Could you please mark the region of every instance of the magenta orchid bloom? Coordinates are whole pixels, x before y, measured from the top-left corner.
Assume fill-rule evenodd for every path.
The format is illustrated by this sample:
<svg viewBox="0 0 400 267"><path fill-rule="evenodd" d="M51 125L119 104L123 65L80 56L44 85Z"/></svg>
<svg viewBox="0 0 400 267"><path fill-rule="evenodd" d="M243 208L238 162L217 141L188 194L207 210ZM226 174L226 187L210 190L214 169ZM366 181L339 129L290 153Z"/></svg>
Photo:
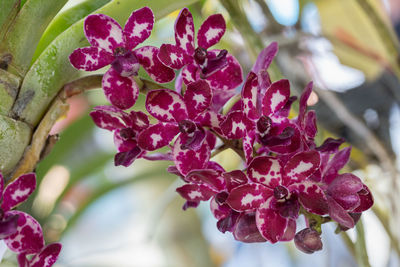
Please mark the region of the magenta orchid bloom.
<svg viewBox="0 0 400 267"><path fill-rule="evenodd" d="M174 69L182 69L182 77L183 81L186 85L199 79L204 77L213 90L228 90L236 88L242 81L242 72L241 67L237 60L225 50L207 50L212 46L219 42L225 32L226 28L225 21L221 14L215 14L208 17L200 27L197 34L197 48L195 48L195 38L193 18L188 9L184 7L181 11L175 23L175 45L169 44L164 44L160 47L160 51L158 57L165 65Z"/></svg>
<svg viewBox="0 0 400 267"><path fill-rule="evenodd" d="M289 240L291 240L294 236L296 224L295 221L299 214L300 205L310 212L321 215L328 214L327 205L323 190L315 183L307 178L311 176L319 167L320 163L320 157L318 151L300 152L294 156L284 165L276 158L263 156L254 158L250 164L247 171L249 178L252 182L235 188L229 195L226 201L235 211L252 211L256 210L256 224L261 234L264 238L272 243L285 240L290 236L284 234L287 232L293 233Z"/></svg>
<svg viewBox="0 0 400 267"><path fill-rule="evenodd" d="M149 121L147 115L140 111L132 111L128 113L116 107L110 106L98 106L90 114L93 120L98 127L104 129L114 132L114 142L118 150L114 160L116 166L122 165L126 167L130 165L138 158L142 157L146 154L146 150L141 149L138 145L137 138L141 132L149 127Z"/></svg>
<svg viewBox="0 0 400 267"><path fill-rule="evenodd" d="M154 21L154 15L150 8L144 7L133 12L127 21L124 30L114 19L102 14L89 15L85 20L84 25L84 32L91 46L77 49L70 55L70 62L75 68L88 71L94 71L111 64L111 68L103 75L102 85L105 95L111 104L119 108L124 109L132 107L136 101L140 90L132 76L137 75L140 65L144 68L151 78L157 82L162 83L168 82L174 79L175 75L173 70L165 66L158 60L157 56L159 49L152 46L145 46L135 49L133 49L143 42L149 37L153 27Z"/></svg>
<svg viewBox="0 0 400 267"><path fill-rule="evenodd" d="M38 253L34 254L32 258L29 261L26 256L26 252L18 255L18 259L19 267L50 267L57 261L59 254L61 251L62 245L59 243L52 243L42 248Z"/></svg>
<svg viewBox="0 0 400 267"><path fill-rule="evenodd" d="M19 261L20 267L51 267L56 261L61 249L61 244L52 244L45 247L42 230L40 225L33 217L26 213L12 209L29 198L36 187L36 177L34 173L30 173L22 175L12 182L3 190L4 180L0 172L0 193L2 200L0 209L1 213L0 220L0 239L4 239L4 241L10 250L19 254L19 258L25 258L25 261ZM26 260L27 254L35 254L30 261Z"/></svg>

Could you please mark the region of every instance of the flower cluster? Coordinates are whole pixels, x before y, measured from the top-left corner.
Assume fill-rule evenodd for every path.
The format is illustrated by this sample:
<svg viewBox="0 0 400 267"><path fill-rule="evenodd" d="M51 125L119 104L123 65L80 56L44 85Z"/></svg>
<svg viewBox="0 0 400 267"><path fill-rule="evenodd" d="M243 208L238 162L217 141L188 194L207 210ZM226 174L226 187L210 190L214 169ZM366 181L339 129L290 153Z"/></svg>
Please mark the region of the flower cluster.
<svg viewBox="0 0 400 267"><path fill-rule="evenodd" d="M362 213L373 205L373 199L368 187L357 177L351 173L338 174L350 158L350 147L339 149L344 140L328 138L320 147L313 142L317 132L315 111L307 111L307 101L312 91L312 83L308 84L299 99L299 110L295 119L289 116L292 104L298 99L290 94L290 82L285 79L273 82L268 73L268 68L278 51L277 43L273 43L262 51L245 81L237 102L228 101L235 93L235 89L243 82L241 66L235 58L225 50L209 49L220 41L226 29L225 21L220 14L209 16L198 29L196 48L193 18L188 9L182 9L175 23L175 44L164 44L159 48L146 46L132 50L150 35L154 18L150 9L146 7L133 12L127 22L124 31L112 18L99 14L89 16L85 21L85 33L92 46L75 50L70 57L71 64L79 69L94 70L111 63L111 67L103 77L103 89L112 106L98 106L91 114L96 126L114 132L114 141L118 151L115 157L115 165L130 166L135 159L142 157L151 160L169 160L175 163L167 170L181 177L185 184L176 190L186 201L184 208L197 207L201 201L210 201L210 208L217 221L217 227L222 232L232 232L235 239L245 242L276 242L294 240L297 247L307 253L322 249L320 224L334 220L344 229L353 228ZM180 71L175 83L175 90L163 88L147 92L145 105L147 113L140 111L123 111L133 105L139 92L132 75L136 75L140 64L156 82L168 82L175 78L173 69ZM211 153L230 147L243 158L245 169L227 172L221 165L211 160ZM296 233L296 221L302 213L309 227ZM166 153L148 153L166 146L171 150Z"/></svg>
<svg viewBox="0 0 400 267"><path fill-rule="evenodd" d="M20 176L14 181L10 183L4 188L4 179L0 172L0 197L1 201L0 212L0 239L3 239L8 248L12 251L18 253L18 262L20 267L51 267L56 261L61 250L61 244L57 243L53 243L45 246L42 229L39 223L30 215L22 211L12 210L15 207L26 200L36 188L36 177L34 173L30 173ZM28 260L26 256L32 254L34 255Z"/></svg>

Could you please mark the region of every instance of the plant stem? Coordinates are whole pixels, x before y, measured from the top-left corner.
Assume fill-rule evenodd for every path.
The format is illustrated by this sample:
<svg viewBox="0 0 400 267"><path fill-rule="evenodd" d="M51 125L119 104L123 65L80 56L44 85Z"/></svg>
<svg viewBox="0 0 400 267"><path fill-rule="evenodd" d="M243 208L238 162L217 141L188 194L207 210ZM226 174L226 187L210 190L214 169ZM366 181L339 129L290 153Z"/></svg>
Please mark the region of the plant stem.
<svg viewBox="0 0 400 267"><path fill-rule="evenodd" d="M356 254L356 259L360 267L361 266L370 267L367 250L366 249L365 234L363 225L362 221L362 217L356 225L357 236L357 240L355 244Z"/></svg>

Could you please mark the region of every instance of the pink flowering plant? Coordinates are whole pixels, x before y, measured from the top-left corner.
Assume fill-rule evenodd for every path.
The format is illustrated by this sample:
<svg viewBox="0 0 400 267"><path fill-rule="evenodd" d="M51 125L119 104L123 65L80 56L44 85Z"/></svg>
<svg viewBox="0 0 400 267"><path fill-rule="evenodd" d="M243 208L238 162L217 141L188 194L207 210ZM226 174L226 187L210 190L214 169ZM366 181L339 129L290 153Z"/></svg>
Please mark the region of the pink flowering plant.
<svg viewBox="0 0 400 267"><path fill-rule="evenodd" d="M225 19L219 14L212 15L205 20L195 36L193 17L187 8L182 9L175 22L175 44L162 44L160 48L149 46L136 47L150 36L154 21L153 13L147 6L133 12L123 30L118 23L106 15L98 14L87 16L84 25L85 34L91 46L77 49L70 55L70 62L76 68L90 72L111 64L101 81L105 95L113 106L98 106L90 114L97 127L114 132L114 142L118 151L115 157L115 165L129 166L138 158L153 160L166 160L174 163L167 170L179 176L185 184L175 190L187 201L183 208L197 207L201 201L210 201L210 209L217 221L217 227L222 233L231 232L236 240L248 243L294 241L298 249L306 253L311 253L322 249L321 234L321 225L328 222L336 222L342 230L353 228L359 219L361 214L373 205L373 198L367 186L355 174L339 172L349 160L351 147L339 149L344 140L328 138L322 145L317 145L314 140L317 133L316 113L307 109L307 101L314 85L309 82L300 97L297 116L290 116L291 106L298 99L290 94L290 82L286 79L271 81L268 69L278 50L277 43L272 43L262 51L243 83L242 68L236 59L226 50L210 49L220 41L226 30ZM158 89L142 91L146 94L145 111L126 110L134 105L139 93L139 88L134 79L141 65L156 83L171 82L178 71L174 91L158 85ZM225 148L232 148L243 160L243 168L229 172L211 158ZM16 233L16 214L27 221L28 216L7 210L15 204L6 204L3 214L4 234ZM55 249L44 249L42 245L28 252L50 255ZM236 93L236 88L243 84L241 91L235 102L229 101ZM301 230L296 227L298 220L305 220L307 228ZM168 147L168 152L152 153L163 147ZM24 256L24 250L14 250ZM12 235L5 240L13 239Z"/></svg>

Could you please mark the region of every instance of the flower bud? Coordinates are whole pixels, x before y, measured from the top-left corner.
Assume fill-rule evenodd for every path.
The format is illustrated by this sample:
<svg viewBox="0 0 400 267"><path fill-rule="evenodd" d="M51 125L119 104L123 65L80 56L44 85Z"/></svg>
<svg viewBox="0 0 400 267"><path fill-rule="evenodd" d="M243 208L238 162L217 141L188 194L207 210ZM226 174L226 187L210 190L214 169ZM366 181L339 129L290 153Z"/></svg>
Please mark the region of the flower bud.
<svg viewBox="0 0 400 267"><path fill-rule="evenodd" d="M296 233L294 240L296 247L300 250L305 253L310 254L314 253L316 251L322 250L323 245L321 239L320 235L317 231L310 228L306 228Z"/></svg>

